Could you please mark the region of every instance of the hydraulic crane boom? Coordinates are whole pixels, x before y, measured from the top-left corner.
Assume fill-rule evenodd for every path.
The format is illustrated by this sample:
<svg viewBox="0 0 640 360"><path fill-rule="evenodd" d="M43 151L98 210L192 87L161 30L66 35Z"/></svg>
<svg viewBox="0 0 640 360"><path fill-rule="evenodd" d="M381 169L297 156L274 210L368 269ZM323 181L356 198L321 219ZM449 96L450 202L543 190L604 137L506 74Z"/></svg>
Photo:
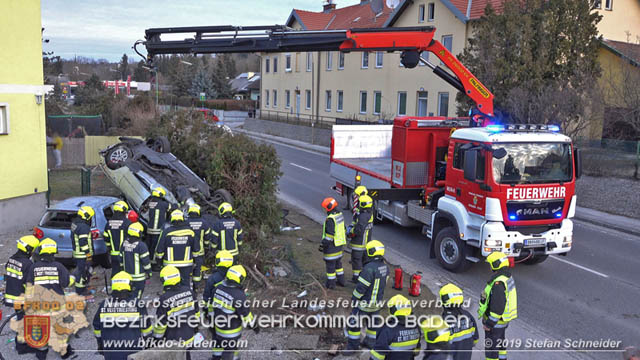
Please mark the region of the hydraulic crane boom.
<svg viewBox="0 0 640 360"><path fill-rule="evenodd" d="M450 51L434 38L435 27L409 27L374 29L331 30L325 31L298 31L282 26L275 26L252 26L248 27L218 26L163 28L152 28L145 31L145 41L138 41L134 46L135 51L150 63L155 55L168 54L242 53L253 52L292 52L315 51L340 51L344 52L359 51L401 51L402 64L408 68L414 68L420 61L430 67L435 74L472 99L476 104L477 109L486 117L484 123L494 116L493 95ZM421 57L423 51L432 52L454 75ZM169 34L193 34L193 37L182 40L162 40L160 36ZM141 43L147 48L147 56L142 55L136 48Z"/></svg>

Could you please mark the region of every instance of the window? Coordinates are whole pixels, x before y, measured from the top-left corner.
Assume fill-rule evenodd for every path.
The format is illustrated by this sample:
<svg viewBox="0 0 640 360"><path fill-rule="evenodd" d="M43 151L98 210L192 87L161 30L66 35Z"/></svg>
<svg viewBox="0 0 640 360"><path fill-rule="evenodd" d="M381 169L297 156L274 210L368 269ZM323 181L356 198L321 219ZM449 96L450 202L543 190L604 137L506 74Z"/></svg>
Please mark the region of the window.
<svg viewBox="0 0 640 360"><path fill-rule="evenodd" d="M274 56L273 59L273 73L276 73L278 70L278 58Z"/></svg>
<svg viewBox="0 0 640 360"><path fill-rule="evenodd" d="M453 35L443 35L442 38L442 43L445 48L450 52L452 51L452 47Z"/></svg>
<svg viewBox="0 0 640 360"><path fill-rule="evenodd" d="M277 106L277 90L273 90L273 107L276 108Z"/></svg>
<svg viewBox="0 0 640 360"><path fill-rule="evenodd" d="M428 61L430 53L427 51L423 51L420 53L420 57L423 58ZM425 66L427 65L422 62L419 62L419 66Z"/></svg>
<svg viewBox="0 0 640 360"><path fill-rule="evenodd" d="M381 110L381 106L382 96L380 91L374 91L374 107L373 114L377 115L380 114Z"/></svg>
<svg viewBox="0 0 640 360"><path fill-rule="evenodd" d="M311 52L307 52L306 66L306 70L307 72L311 72L312 70L312 63L313 53Z"/></svg>
<svg viewBox="0 0 640 360"><path fill-rule="evenodd" d="M343 92L342 90L338 90L337 93L337 110L338 112L342 112L343 110L343 103L344 99Z"/></svg>
<svg viewBox="0 0 640 360"><path fill-rule="evenodd" d="M438 116L442 116L447 117L448 115L449 98L449 94L448 92L438 93Z"/></svg>
<svg viewBox="0 0 640 360"><path fill-rule="evenodd" d="M465 145L462 143L456 143L454 147L453 165L453 168L459 169L463 169L464 163L464 150L460 149L462 145Z"/></svg>
<svg viewBox="0 0 640 360"><path fill-rule="evenodd" d="M329 51L327 53L327 60L326 58L327 65L327 69L328 71L332 70L332 53L333 52Z"/></svg>
<svg viewBox="0 0 640 360"><path fill-rule="evenodd" d="M398 112L397 110L398 115L406 115L407 92L398 92Z"/></svg>
<svg viewBox="0 0 640 360"><path fill-rule="evenodd" d="M339 58L338 69L344 69L345 59L345 53L341 52L339 52Z"/></svg>
<svg viewBox="0 0 640 360"><path fill-rule="evenodd" d="M290 108L290 90L285 90L285 106L286 108Z"/></svg>
<svg viewBox="0 0 640 360"><path fill-rule="evenodd" d="M306 90L305 93L305 108L308 109L306 110L311 109L311 92L310 90Z"/></svg>
<svg viewBox="0 0 640 360"><path fill-rule="evenodd" d="M423 23L425 19L425 5L423 4L419 6L418 22Z"/></svg>
<svg viewBox="0 0 640 360"><path fill-rule="evenodd" d="M332 95L330 90L327 90L326 93L326 108L325 110L329 112L331 111L331 100Z"/></svg>
<svg viewBox="0 0 640 360"><path fill-rule="evenodd" d="M367 92L365 91L361 91L360 94L360 113L362 114L366 114L367 108Z"/></svg>
<svg viewBox="0 0 640 360"><path fill-rule="evenodd" d="M612 10L612 4L613 0L605 0L605 9L608 10Z"/></svg>
<svg viewBox="0 0 640 360"><path fill-rule="evenodd" d="M270 98L269 90L265 90L265 106L269 106L269 102Z"/></svg>
<svg viewBox="0 0 640 360"><path fill-rule="evenodd" d="M419 116L427 116L428 93L423 91L419 91L417 94L417 108L416 115Z"/></svg>
<svg viewBox="0 0 640 360"><path fill-rule="evenodd" d="M285 54L285 71L287 72L291 72L292 68L291 67L291 55L289 54Z"/></svg>
<svg viewBox="0 0 640 360"><path fill-rule="evenodd" d="M270 69L270 60L271 59L267 58L265 60L265 72L268 73L269 73Z"/></svg>
<svg viewBox="0 0 640 360"><path fill-rule="evenodd" d="M376 68L382 68L383 66L383 57L384 53L382 51L378 51L377 53L376 51Z"/></svg>
<svg viewBox="0 0 640 360"><path fill-rule="evenodd" d="M368 68L369 64L369 53L367 52L363 52L362 55L362 63L361 67L364 69Z"/></svg>
<svg viewBox="0 0 640 360"><path fill-rule="evenodd" d="M0 103L0 135L5 135L9 134L9 104L7 103Z"/></svg>
<svg viewBox="0 0 640 360"><path fill-rule="evenodd" d="M601 9L602 7L602 0L595 0L593 6L594 9Z"/></svg>
<svg viewBox="0 0 640 360"><path fill-rule="evenodd" d="M430 22L434 21L435 5L434 3L429 3L428 6L428 16L427 18L429 22Z"/></svg>

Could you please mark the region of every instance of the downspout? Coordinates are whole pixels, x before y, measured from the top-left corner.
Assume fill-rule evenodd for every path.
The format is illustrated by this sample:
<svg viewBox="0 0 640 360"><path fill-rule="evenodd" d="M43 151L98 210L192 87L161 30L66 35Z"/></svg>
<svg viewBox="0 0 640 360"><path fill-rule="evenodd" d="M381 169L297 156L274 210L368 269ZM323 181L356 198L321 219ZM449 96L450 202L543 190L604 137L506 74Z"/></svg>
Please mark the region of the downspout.
<svg viewBox="0 0 640 360"><path fill-rule="evenodd" d="M317 66L316 64L317 71L316 92L316 100L315 104L316 112L316 122L319 122L319 110L320 88L321 66L321 64L322 52L318 51L317 54Z"/></svg>
<svg viewBox="0 0 640 360"><path fill-rule="evenodd" d="M464 47L466 47L468 42L469 36L470 17L470 13L472 5L472 0L468 0L468 4L466 12L466 21L464 22L465 28L465 34Z"/></svg>

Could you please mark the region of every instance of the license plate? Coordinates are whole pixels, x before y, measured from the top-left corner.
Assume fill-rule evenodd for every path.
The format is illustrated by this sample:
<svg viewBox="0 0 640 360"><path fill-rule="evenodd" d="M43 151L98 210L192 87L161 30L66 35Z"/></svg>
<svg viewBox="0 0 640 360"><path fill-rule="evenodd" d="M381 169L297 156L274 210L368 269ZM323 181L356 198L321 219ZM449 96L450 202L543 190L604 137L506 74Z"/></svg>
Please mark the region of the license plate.
<svg viewBox="0 0 640 360"><path fill-rule="evenodd" d="M524 242L524 246L526 247L530 247L535 246L544 245L545 241L545 239L543 238L535 238L533 239L525 239Z"/></svg>

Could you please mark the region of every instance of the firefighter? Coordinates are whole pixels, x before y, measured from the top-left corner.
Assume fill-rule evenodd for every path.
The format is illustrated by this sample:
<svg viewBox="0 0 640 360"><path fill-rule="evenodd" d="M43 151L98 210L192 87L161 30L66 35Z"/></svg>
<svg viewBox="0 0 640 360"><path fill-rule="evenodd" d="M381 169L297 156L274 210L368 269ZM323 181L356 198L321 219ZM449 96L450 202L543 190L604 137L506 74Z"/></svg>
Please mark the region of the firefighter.
<svg viewBox="0 0 640 360"><path fill-rule="evenodd" d="M111 280L112 295L101 302L93 319L94 334L98 344L98 351L106 360L127 359L128 355L132 354L143 349L144 340L152 333L152 324L147 315L146 307L136 300L135 296L132 292L132 276L122 271L115 274ZM123 341L130 341L129 345ZM115 341L120 341L116 346ZM105 349L105 339L107 347Z"/></svg>
<svg viewBox="0 0 640 360"><path fill-rule="evenodd" d="M462 308L464 298L462 290L456 285L450 283L445 285L440 289L439 294L443 307L443 312L442 316L450 327L450 340L452 353L454 360L471 360L473 346L477 343L479 338L476 321L472 315L466 310Z"/></svg>
<svg viewBox="0 0 640 360"><path fill-rule="evenodd" d="M449 353L450 347L450 327L440 315L433 315L430 316L422 322L421 326L426 343L425 355L422 359L429 360L453 360L453 356Z"/></svg>
<svg viewBox="0 0 640 360"><path fill-rule="evenodd" d="M354 225L351 229L350 234L351 239L350 246L352 251L351 256L351 262L353 274L352 281L356 282L362 269L363 261L365 257L364 253L366 244L371 240L373 224L373 216L371 210L373 202L372 198L367 195L362 195L359 199L359 212Z"/></svg>
<svg viewBox="0 0 640 360"><path fill-rule="evenodd" d="M148 199L149 215L149 220L147 234L147 245L150 249L152 257L155 253L159 238L163 230L169 213L172 207L170 203L165 199L166 191L163 187L159 186L152 190L152 196ZM155 257L151 259L154 271L160 270L160 263Z"/></svg>
<svg viewBox="0 0 640 360"><path fill-rule="evenodd" d="M179 269L182 282L190 286L194 262L194 257L200 256L199 241L196 241L195 234L184 220L184 215L182 211L177 209L172 212L170 218L171 226L163 231L159 239L155 257L159 261L163 261L164 266L170 265Z"/></svg>
<svg viewBox="0 0 640 360"><path fill-rule="evenodd" d="M64 297L64 288L73 286L75 282L75 277L69 273L67 269L60 263L54 260L54 257L57 252L57 245L55 241L49 238L45 238L40 242L39 249L39 258L27 273L26 282L31 285L38 285L53 291ZM47 345L35 349L37 359L42 360L46 359L48 351L48 346ZM63 358L67 358L73 355L73 350L70 345L67 345L67 351Z"/></svg>
<svg viewBox="0 0 640 360"><path fill-rule="evenodd" d="M226 277L227 272L230 267L234 265L234 258L232 254L226 250L222 250L215 254L215 263L216 269L209 277L206 282L202 300L206 303L205 313L213 315L213 306L212 302L213 296L218 285L222 283Z"/></svg>
<svg viewBox="0 0 640 360"><path fill-rule="evenodd" d="M194 289L196 289L202 279L201 270L202 272L202 266L204 262L205 252L210 246L211 226L201 215L201 207L197 204L191 204L188 209L188 216L187 223L194 232L196 236L196 240L199 241L200 252L198 257L195 260L195 267L193 273L193 277Z"/></svg>
<svg viewBox="0 0 640 360"><path fill-rule="evenodd" d="M110 253L111 267L111 278L113 276L122 270L120 260L120 247L126 236L127 229L131 223L127 217L127 213L129 209L128 204L124 201L118 201L113 206L113 214L112 218L108 220L103 233L105 244Z"/></svg>
<svg viewBox="0 0 640 360"><path fill-rule="evenodd" d="M72 222L71 227L73 255L75 262L76 293L79 295L85 295L87 291L87 287L90 280L89 263L93 254L93 249L91 229L91 220L95 214L94 208L88 206L82 206L77 212L77 216Z"/></svg>
<svg viewBox="0 0 640 360"><path fill-rule="evenodd" d="M176 345L180 342L187 352L187 360L191 359L189 350L193 344L194 337L197 331L200 315L199 306L195 292L189 287L189 283L184 283L181 279L181 273L179 269L172 265L168 265L163 268L160 273L160 277L163 282L163 293L159 299L160 305L156 312L156 323L153 331L155 339L160 339L171 340Z"/></svg>
<svg viewBox="0 0 640 360"><path fill-rule="evenodd" d="M215 329L214 344L212 360L225 359L235 359L238 357L237 346L237 340L241 338L242 329L252 322L253 316L247 303L247 299L243 288L243 284L246 277L246 271L242 265L234 265L228 269L225 280L216 288L213 297L213 304L215 320Z"/></svg>
<svg viewBox="0 0 640 360"><path fill-rule="evenodd" d="M130 291L140 299L145 287L146 278L151 278L152 274L149 251L146 245L142 240L144 232L144 226L138 222L130 225L127 231L127 236L121 247L120 256L120 261L122 265L122 270L129 274L132 278L131 283L132 288Z"/></svg>
<svg viewBox="0 0 640 360"><path fill-rule="evenodd" d="M384 296L384 292L389 272L389 268L384 262L383 258L385 250L384 245L379 241L373 240L367 243L366 248L367 259L363 269L358 278L356 287L353 292L352 299L352 303L357 304L352 311L352 315L349 319L346 334L348 338L347 351L359 350L361 333L360 322L366 322L366 336L363 345L372 348L375 343L377 331L377 326L372 321L379 313Z"/></svg>
<svg viewBox="0 0 640 360"><path fill-rule="evenodd" d="M344 224L344 220L342 212L337 209L338 203L333 197L323 199L322 206L328 214L323 227L323 235L319 249L323 253L323 257L326 267L326 272L327 280L325 286L329 289L335 289L337 280L338 285L345 287L344 271L341 262L343 254L343 248L346 243L346 232Z"/></svg>
<svg viewBox="0 0 640 360"><path fill-rule="evenodd" d="M393 327L388 323L378 332L375 344L371 351L371 355L370 360L412 360L420 351L420 344L421 332L418 326L410 326L406 325L406 318L411 315L412 310L410 301L402 295L398 294L391 298L387 303L389 310L389 315L394 317L398 320Z"/></svg>
<svg viewBox="0 0 640 360"><path fill-rule="evenodd" d="M14 309L18 321L22 320L25 314L23 306L25 300L24 296L26 288L26 278L33 265L31 256L35 250L39 245L39 241L34 235L26 235L17 240L17 251L8 260L5 266L5 270L6 292L4 298L4 304ZM29 346L23 341L19 341L16 334L15 341L15 348L18 354L23 354L30 351Z"/></svg>
<svg viewBox="0 0 640 360"><path fill-rule="evenodd" d="M243 232L240 222L233 217L233 209L230 203L224 202L218 207L219 219L213 225L211 234L212 234L211 242L212 246L215 251L223 250L227 250L235 256L239 255L239 248L242 244Z"/></svg>
<svg viewBox="0 0 640 360"><path fill-rule="evenodd" d="M485 356L487 360L507 358L507 350L504 346L505 332L509 322L517 318L517 296L515 283L510 273L507 269L509 265L508 257L503 252L493 252L485 259L490 265L494 275L489 279L481 296L479 304L478 315L482 320L483 325L485 332Z"/></svg>
<svg viewBox="0 0 640 360"><path fill-rule="evenodd" d="M362 185L358 185L354 190L351 200L351 207L352 215L354 220L356 219L359 213L359 201L360 197L364 195L368 195L368 191L366 187Z"/></svg>

